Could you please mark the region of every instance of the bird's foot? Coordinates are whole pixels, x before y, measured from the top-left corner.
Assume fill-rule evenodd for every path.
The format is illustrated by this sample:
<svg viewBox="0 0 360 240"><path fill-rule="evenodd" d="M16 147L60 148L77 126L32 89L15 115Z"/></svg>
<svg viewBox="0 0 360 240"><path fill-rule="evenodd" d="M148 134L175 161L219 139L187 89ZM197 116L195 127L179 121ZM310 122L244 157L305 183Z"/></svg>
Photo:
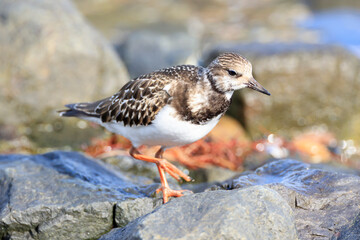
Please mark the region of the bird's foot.
<svg viewBox="0 0 360 240"><path fill-rule="evenodd" d="M163 192L163 201L164 203L168 202L169 197L179 197L183 196L183 192L189 190L172 190L169 186L166 178L165 173L166 172L178 181L182 178L187 181L193 180L187 175L180 170L175 166L166 160L162 158L163 149L162 148L156 153L156 157L152 157L141 154L136 148L132 147L130 151L130 155L136 159L144 161L151 162L156 164L158 169L161 183L162 186L156 190L156 193Z"/></svg>
<svg viewBox="0 0 360 240"><path fill-rule="evenodd" d="M156 192L157 194L161 192L163 193L163 203L166 203L170 197L180 197L184 195L183 192L187 192L185 191L192 192L189 190L174 190L167 186L162 186L156 190Z"/></svg>

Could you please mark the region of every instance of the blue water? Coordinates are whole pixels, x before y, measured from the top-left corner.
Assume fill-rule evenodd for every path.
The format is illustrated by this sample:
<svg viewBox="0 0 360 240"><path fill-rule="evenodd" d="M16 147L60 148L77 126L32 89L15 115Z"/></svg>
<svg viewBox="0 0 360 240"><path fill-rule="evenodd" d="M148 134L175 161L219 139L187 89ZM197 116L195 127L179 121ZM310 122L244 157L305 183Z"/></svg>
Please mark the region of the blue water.
<svg viewBox="0 0 360 240"><path fill-rule="evenodd" d="M322 43L335 44L343 46L355 54L360 57L360 10L344 9L338 9L327 11L314 13L311 17L300 23L299 24L301 27L314 30L318 30L320 33Z"/></svg>

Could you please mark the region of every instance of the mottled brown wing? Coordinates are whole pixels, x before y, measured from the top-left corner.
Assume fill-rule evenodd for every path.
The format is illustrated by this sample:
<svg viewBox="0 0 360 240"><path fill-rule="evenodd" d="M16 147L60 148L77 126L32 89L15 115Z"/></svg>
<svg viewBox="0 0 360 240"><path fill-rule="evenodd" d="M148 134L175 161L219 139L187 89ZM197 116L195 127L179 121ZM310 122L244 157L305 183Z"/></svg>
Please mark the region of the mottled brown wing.
<svg viewBox="0 0 360 240"><path fill-rule="evenodd" d="M159 80L153 77L149 77L147 74L141 77L131 81L124 85L119 92L111 97L100 102L95 109L95 113L99 114L102 122L108 122L115 120L118 122L123 122L124 126L143 125L149 125L154 119L156 115L165 105L171 101L171 97L167 91L163 90L164 87L168 82L164 80Z"/></svg>

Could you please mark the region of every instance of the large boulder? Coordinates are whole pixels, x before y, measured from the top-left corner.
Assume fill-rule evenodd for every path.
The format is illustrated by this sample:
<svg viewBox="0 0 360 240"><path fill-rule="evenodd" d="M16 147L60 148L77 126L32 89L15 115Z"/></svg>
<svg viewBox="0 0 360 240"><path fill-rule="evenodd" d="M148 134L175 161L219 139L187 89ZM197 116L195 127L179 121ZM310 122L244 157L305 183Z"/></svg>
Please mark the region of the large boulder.
<svg viewBox="0 0 360 240"><path fill-rule="evenodd" d="M122 228L114 229L100 239L106 240L119 239L209 239L213 238L220 239L318 239L360 239L360 229L358 224L360 213L360 177L352 174L346 174L335 171L328 171L312 168L319 166L314 166L290 159L274 160L252 172L245 172L240 176L219 185L215 185L204 192L171 200L170 202L148 214L135 220Z"/></svg>
<svg viewBox="0 0 360 240"><path fill-rule="evenodd" d="M254 77L273 95L269 97L250 90L242 90L237 93L245 96L246 108L246 115L252 120L247 123L251 133L260 133L259 126L268 131L279 133L284 136L292 136L302 130L315 126L324 127L336 133L339 138L351 138L360 142L360 114L360 102L358 94L360 90L360 74L358 70L360 66L360 60L355 56L342 48L329 45L295 44L223 44L210 49L204 56L204 66L221 52L232 51L242 54L250 60L253 66ZM233 105L232 104L232 109L240 106Z"/></svg>
<svg viewBox="0 0 360 240"><path fill-rule="evenodd" d="M7 116L0 119L0 126L13 126L15 134L33 134L40 129L45 133L50 130L61 130L61 120L55 123L51 121L57 110L67 103L96 100L116 92L128 79L127 71L121 61L107 41L88 24L69 0L52 1L40 0L0 0L0 116ZM48 123L44 128L43 123Z"/></svg>
<svg viewBox="0 0 360 240"><path fill-rule="evenodd" d="M341 235L341 239L360 239L360 228L358 224L360 213L360 177L352 174L346 174L318 169L311 169L311 165L292 160L278 160L267 164L252 173L245 174L229 182L222 187L229 189L241 189L261 185L265 186L278 192L292 209L294 214L296 228L300 239L338 239Z"/></svg>
<svg viewBox="0 0 360 240"><path fill-rule="evenodd" d="M147 197L155 190L158 184L142 185L133 181L131 176L113 170L107 165L96 160L88 158L78 153L66 152L53 152L42 155L29 156L25 155L0 155L0 238L5 239L95 239L117 226L123 226L134 219L152 211L159 202Z"/></svg>
<svg viewBox="0 0 360 240"><path fill-rule="evenodd" d="M146 177L140 177L143 173L117 168L74 152L52 152L41 155L0 155L0 239L95 239L100 237L104 239L203 239L215 238L220 239L342 239L359 239L360 193L360 177L352 174L315 169L311 165L288 159L271 161L257 170L243 173L239 176L195 194L187 194L183 197L171 199L170 203L164 204L158 194L154 199L154 193L159 184ZM131 160L127 157L124 163Z"/></svg>
<svg viewBox="0 0 360 240"><path fill-rule="evenodd" d="M109 233L100 238L101 240L134 239L226 239L246 239L250 240L263 239L297 239L297 235L294 220L291 209L284 199L275 191L265 187L259 186L256 187L232 191L218 191L208 192L186 196L173 200L169 203L151 213L132 222L124 228L114 229Z"/></svg>

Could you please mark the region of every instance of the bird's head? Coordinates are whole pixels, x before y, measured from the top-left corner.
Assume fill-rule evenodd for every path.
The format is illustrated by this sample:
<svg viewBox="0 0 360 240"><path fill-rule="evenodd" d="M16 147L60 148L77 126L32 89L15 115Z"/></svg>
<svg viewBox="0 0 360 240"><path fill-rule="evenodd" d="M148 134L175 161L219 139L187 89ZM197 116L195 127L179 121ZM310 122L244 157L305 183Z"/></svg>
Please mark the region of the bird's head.
<svg viewBox="0 0 360 240"><path fill-rule="evenodd" d="M235 53L223 53L211 62L207 68L210 81L214 85L215 89L219 91L224 93L229 92L243 88L250 88L270 96L270 93L261 85L256 81L252 75L252 65L248 60L241 56Z"/></svg>

